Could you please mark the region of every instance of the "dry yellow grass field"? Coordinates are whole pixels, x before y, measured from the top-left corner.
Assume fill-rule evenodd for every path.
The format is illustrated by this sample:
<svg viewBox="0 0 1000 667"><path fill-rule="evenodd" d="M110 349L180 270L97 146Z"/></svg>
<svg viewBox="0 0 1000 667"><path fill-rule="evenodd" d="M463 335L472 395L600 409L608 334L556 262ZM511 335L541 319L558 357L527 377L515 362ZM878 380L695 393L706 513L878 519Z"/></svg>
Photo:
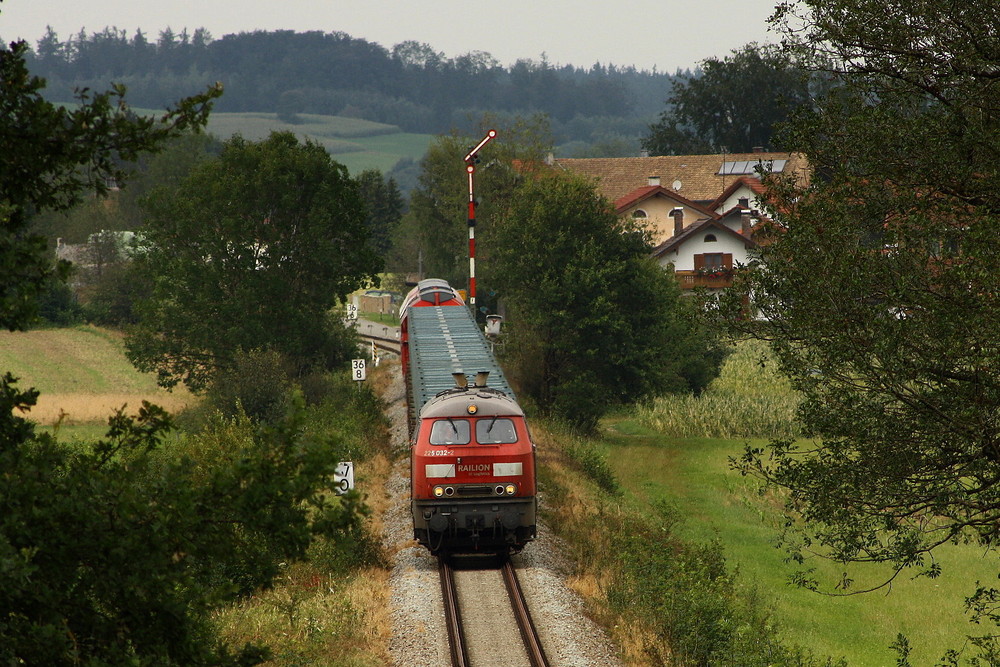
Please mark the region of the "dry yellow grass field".
<svg viewBox="0 0 1000 667"><path fill-rule="evenodd" d="M138 373L126 359L120 334L111 330L90 326L36 330L22 332L0 331L0 373L9 371L19 379L18 386L22 388L34 387L41 392L38 402L27 417L42 425L51 425L63 417L63 424L104 423L114 410L127 406L128 413L134 413L145 399L174 412L195 401L195 397L185 390L179 389L169 392L157 386L153 375Z"/></svg>

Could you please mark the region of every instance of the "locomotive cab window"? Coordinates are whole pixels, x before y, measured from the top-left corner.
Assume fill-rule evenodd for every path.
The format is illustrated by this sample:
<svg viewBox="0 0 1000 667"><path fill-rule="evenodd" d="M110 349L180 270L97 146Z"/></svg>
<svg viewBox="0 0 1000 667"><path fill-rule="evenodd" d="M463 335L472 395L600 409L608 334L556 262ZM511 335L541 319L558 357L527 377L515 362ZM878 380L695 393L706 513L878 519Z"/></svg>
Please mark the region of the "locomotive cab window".
<svg viewBox="0 0 1000 667"><path fill-rule="evenodd" d="M468 420L462 419L443 419L433 422L429 438L430 445L463 445L470 443L470 426Z"/></svg>
<svg viewBox="0 0 1000 667"><path fill-rule="evenodd" d="M479 444L509 444L517 442L517 435L513 420L506 418L492 417L494 418L482 418L476 421L476 439Z"/></svg>

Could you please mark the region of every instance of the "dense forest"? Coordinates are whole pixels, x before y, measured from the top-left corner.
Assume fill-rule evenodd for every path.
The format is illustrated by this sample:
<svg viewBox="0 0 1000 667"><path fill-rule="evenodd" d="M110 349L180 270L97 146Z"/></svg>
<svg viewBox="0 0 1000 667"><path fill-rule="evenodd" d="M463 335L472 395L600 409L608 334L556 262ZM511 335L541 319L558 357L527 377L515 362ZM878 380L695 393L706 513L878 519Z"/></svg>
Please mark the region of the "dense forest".
<svg viewBox="0 0 1000 667"><path fill-rule="evenodd" d="M542 53L541 60L523 59L506 68L488 53L476 51L450 58L426 44L408 40L389 48L341 33L277 31L231 34L215 40L205 29L177 32L165 28L154 41L139 29L130 37L125 30L109 27L100 32L82 32L63 40L51 29L37 42L29 56L30 71L47 79L46 96L53 101L70 101L79 87L103 91L111 81L126 85L131 106L160 108L219 80L226 91L215 107L219 111L262 111L282 114L288 118L304 113L351 116L395 125L407 132L435 134L464 128L487 112L504 116L544 113L549 117L557 144L575 143L638 152L638 141L663 107L677 75L595 63L588 69L567 65L552 65Z"/></svg>

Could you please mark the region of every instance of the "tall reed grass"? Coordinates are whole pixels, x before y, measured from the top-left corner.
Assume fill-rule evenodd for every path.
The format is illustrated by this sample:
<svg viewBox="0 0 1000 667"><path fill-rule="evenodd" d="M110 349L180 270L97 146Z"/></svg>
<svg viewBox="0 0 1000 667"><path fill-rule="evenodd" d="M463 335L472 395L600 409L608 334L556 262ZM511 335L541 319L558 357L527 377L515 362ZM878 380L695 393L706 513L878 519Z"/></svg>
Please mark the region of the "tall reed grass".
<svg viewBox="0 0 1000 667"><path fill-rule="evenodd" d="M800 436L800 426L795 416L799 398L786 379L778 373L777 366L765 344L759 341L745 340L736 344L724 363L719 377L700 395L669 395L656 398L636 410L635 415L640 424L670 437L704 437L730 439L747 438L794 438Z"/></svg>

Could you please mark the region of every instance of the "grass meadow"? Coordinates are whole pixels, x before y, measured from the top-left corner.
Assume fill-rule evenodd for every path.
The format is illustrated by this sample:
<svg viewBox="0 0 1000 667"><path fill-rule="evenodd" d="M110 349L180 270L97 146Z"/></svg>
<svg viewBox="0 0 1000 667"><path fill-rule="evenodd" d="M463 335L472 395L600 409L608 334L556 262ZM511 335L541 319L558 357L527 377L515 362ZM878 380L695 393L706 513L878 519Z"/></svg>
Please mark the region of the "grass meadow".
<svg viewBox="0 0 1000 667"><path fill-rule="evenodd" d="M126 405L128 413L134 413L145 399L173 412L179 410L195 400L191 394L181 388L168 392L156 385L155 376L139 374L125 358L121 335L106 329L83 325L71 328L41 329L19 332L0 331L0 372L10 372L19 379L18 386L22 388L33 387L41 392L37 404L27 416L44 427L50 427L62 418L61 428L68 428L71 436L89 437L102 434L108 418L114 410Z"/></svg>
<svg viewBox="0 0 1000 667"><path fill-rule="evenodd" d="M309 139L325 147L334 159L345 166L355 176L365 169L377 169L387 174L402 159L408 158L418 162L425 154L434 135L402 132L397 126L348 117L311 114L298 114L296 124L279 119L275 113L253 112L212 112L205 131L224 141L239 132L245 139L256 141L264 139L273 131L289 131L301 139ZM161 116L165 111L136 107L131 110L142 115ZM77 103L62 103L67 108L77 108Z"/></svg>
<svg viewBox="0 0 1000 667"><path fill-rule="evenodd" d="M395 126L352 118L309 114L298 114L299 123L287 123L270 113L245 112L241 113L212 113L206 131L224 140L238 132L248 140L264 139L273 131L289 131L302 138L308 138L325 147L337 161L343 164L355 175L366 169L375 168L387 174L401 158L411 158L416 161L423 157L431 140L432 135L405 133Z"/></svg>
<svg viewBox="0 0 1000 667"><path fill-rule="evenodd" d="M770 492L762 495L759 482L730 470L729 458L740 457L746 445L763 446L770 435L795 435L794 414L795 396L770 366L760 365L760 349L744 343L728 360L721 377L699 398L661 399L637 411L608 420L598 444L624 494L625 502L645 511L663 501L676 506L685 518L678 531L684 537L701 541L720 540L729 565L738 569L745 580L757 586L787 639L820 655L846 658L850 666L875 667L896 664L897 654L889 648L899 633L907 635L912 649L909 662L914 665L935 665L947 648L962 648L967 634L986 634L990 628L970 625L962 612L965 597L973 593L977 581L994 582L998 571L996 555L972 546L947 547L936 554L944 573L934 580L902 574L889 589L863 595L829 597L794 587L787 582L798 565L786 562L784 551L776 547L783 522L781 499ZM854 566L848 568L859 589L888 572L876 566ZM845 568L818 558L808 564L827 582L835 581Z"/></svg>

